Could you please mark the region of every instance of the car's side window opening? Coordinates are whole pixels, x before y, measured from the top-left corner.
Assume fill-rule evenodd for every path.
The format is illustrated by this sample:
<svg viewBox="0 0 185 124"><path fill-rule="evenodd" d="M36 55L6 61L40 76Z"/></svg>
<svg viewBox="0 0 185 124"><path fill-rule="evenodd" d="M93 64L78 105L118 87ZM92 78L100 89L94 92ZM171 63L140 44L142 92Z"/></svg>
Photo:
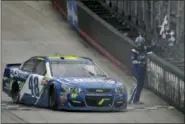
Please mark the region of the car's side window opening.
<svg viewBox="0 0 185 124"><path fill-rule="evenodd" d="M37 64L35 68L35 71L33 71L37 74L42 75L44 76L46 73L46 66L44 61L42 60L37 60Z"/></svg>
<svg viewBox="0 0 185 124"><path fill-rule="evenodd" d="M21 70L29 72L33 72L34 68L36 65L36 61L34 59L30 59L26 61L21 68Z"/></svg>

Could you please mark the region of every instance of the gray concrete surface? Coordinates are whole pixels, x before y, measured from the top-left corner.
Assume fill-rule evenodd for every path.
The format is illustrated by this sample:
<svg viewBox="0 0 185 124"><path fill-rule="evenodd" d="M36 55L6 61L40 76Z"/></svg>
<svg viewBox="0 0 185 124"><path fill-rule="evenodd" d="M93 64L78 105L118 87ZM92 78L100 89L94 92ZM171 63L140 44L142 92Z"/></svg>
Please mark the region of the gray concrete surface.
<svg viewBox="0 0 185 124"><path fill-rule="evenodd" d="M118 68L113 65L105 58L97 52L82 40L70 27L63 19L52 7L51 3L47 1L3 1L2 4L2 64L5 65L6 63L21 62L27 59L32 56L37 55L45 55L52 54L56 52L67 54L73 54L86 56L90 57L96 61L98 65L110 75L115 77L125 82L129 90L133 81L128 77ZM158 123L166 122L169 123L175 123L184 122L184 118L183 114L179 112L175 109L168 106L165 102L155 95L149 91L145 90L142 95L142 100L146 103L141 106L132 106L132 105L128 107L128 112L100 112L102 113L94 112L76 112L54 111L46 109L33 107L29 107L24 105L15 105L11 103L11 100L6 94L2 93L2 122L17 123L21 123L30 122L35 123L39 122L48 123L85 123L89 122L94 123L122 123L131 122L133 123L138 122L145 123L143 122L151 123L149 122Z"/></svg>

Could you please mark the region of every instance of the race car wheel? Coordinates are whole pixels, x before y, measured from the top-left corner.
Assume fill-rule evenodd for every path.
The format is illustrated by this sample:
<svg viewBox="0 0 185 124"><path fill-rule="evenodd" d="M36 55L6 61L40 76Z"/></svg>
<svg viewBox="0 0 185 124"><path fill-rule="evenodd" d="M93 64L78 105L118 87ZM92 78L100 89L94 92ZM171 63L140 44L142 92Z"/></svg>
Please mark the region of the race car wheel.
<svg viewBox="0 0 185 124"><path fill-rule="evenodd" d="M12 85L11 95L13 103L14 103L18 104L19 102L20 94L19 90L19 86L17 82L14 82Z"/></svg>
<svg viewBox="0 0 185 124"><path fill-rule="evenodd" d="M49 108L55 110L57 110L58 106L57 99L57 94L54 86L51 86L49 90L49 102L48 100L49 104Z"/></svg>

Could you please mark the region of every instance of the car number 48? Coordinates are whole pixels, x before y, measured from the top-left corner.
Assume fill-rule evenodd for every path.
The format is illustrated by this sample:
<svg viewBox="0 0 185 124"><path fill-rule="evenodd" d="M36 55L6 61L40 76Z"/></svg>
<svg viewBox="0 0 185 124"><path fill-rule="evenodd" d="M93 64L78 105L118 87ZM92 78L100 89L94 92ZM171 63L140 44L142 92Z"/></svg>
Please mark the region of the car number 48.
<svg viewBox="0 0 185 124"><path fill-rule="evenodd" d="M37 76L33 77L32 75L29 79L29 83L27 84L30 86L28 86L31 91L31 95L35 97L39 97L39 80Z"/></svg>

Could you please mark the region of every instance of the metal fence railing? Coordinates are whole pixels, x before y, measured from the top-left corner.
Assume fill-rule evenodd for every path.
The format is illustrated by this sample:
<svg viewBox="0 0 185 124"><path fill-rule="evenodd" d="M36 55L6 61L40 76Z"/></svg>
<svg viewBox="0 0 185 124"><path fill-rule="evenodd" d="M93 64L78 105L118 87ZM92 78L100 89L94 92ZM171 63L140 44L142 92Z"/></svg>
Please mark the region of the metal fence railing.
<svg viewBox="0 0 185 124"><path fill-rule="evenodd" d="M184 112L184 92L185 94L184 87L184 72L183 72L179 69L173 65L172 65L164 60L163 60L154 54L150 55L149 54L147 61L147 87L152 90L166 100L171 104L177 107L179 110Z"/></svg>

